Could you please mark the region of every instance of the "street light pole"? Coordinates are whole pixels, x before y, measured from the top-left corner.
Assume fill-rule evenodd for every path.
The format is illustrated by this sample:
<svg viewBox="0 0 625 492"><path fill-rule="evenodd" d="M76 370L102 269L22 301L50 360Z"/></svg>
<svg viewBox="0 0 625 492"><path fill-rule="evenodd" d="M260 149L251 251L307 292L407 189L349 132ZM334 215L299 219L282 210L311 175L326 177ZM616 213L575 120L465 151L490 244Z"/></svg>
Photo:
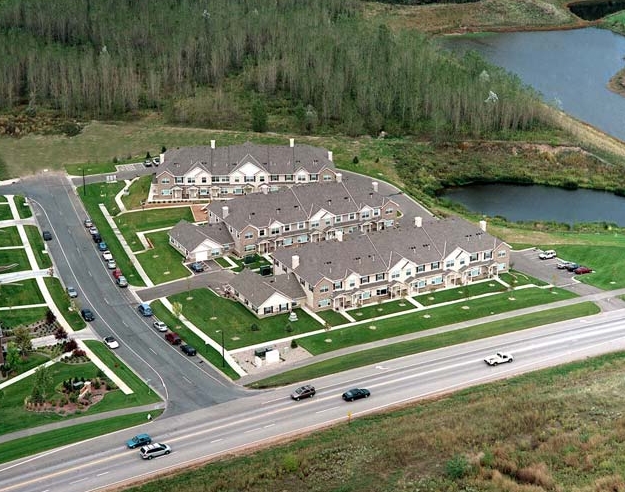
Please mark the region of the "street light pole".
<svg viewBox="0 0 625 492"><path fill-rule="evenodd" d="M222 328L221 333L222 344L221 342L222 348L222 368L225 368L225 355L224 336L224 331Z"/></svg>

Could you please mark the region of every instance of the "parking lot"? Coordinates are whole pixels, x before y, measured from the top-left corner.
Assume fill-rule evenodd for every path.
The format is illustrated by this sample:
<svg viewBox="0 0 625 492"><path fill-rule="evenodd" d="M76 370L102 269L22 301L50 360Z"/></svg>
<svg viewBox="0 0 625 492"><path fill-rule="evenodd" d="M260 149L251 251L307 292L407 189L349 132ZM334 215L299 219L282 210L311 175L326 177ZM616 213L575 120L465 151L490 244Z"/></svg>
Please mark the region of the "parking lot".
<svg viewBox="0 0 625 492"><path fill-rule="evenodd" d="M527 274L561 288L566 288L579 294L584 293L588 293L599 292L599 289L580 283L574 280L574 273L570 272L565 269L558 269L556 264L566 261L575 261L574 258L557 258L543 260L539 259L540 249L532 248L512 252L511 263L513 269ZM584 287L584 292L579 291Z"/></svg>

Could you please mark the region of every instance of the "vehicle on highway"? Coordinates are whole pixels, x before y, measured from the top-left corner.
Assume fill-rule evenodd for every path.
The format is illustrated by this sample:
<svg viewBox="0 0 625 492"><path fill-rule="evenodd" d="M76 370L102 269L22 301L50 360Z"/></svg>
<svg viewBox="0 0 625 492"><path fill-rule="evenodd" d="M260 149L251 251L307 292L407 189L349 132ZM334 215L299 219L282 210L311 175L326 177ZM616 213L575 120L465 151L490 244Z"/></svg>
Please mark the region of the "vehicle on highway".
<svg viewBox="0 0 625 492"><path fill-rule="evenodd" d="M164 322L160 321L154 321L153 323L153 327L157 329L158 331L162 332L166 332L168 331L168 327L167 326Z"/></svg>
<svg viewBox="0 0 625 492"><path fill-rule="evenodd" d="M201 262L195 262L191 264L190 263L190 268L192 271L197 273L205 271L204 270L204 264Z"/></svg>
<svg viewBox="0 0 625 492"><path fill-rule="evenodd" d="M98 243L98 249L102 252L103 252L108 250L108 246L107 246L106 242L102 241L103 242Z"/></svg>
<svg viewBox="0 0 625 492"><path fill-rule="evenodd" d="M117 267L116 261L112 258L111 258L107 260L107 265L108 269L116 269Z"/></svg>
<svg viewBox="0 0 625 492"><path fill-rule="evenodd" d="M89 227L89 231L91 235L95 235L99 233L99 232L96 226L92 225Z"/></svg>
<svg viewBox="0 0 625 492"><path fill-rule="evenodd" d="M115 268L112 273L113 278L117 279L119 277L123 275L121 269L117 268Z"/></svg>
<svg viewBox="0 0 625 492"><path fill-rule="evenodd" d="M170 454L171 450L170 446L160 443L151 443L140 448L140 454L143 459L152 459L159 456Z"/></svg>
<svg viewBox="0 0 625 492"><path fill-rule="evenodd" d="M370 391L366 389L362 388L354 388L349 390L342 394L342 398L346 401L352 401L363 398L368 398L370 395Z"/></svg>
<svg viewBox="0 0 625 492"><path fill-rule="evenodd" d="M78 294L75 288L71 286L66 287L66 291L68 295L70 298L74 298L78 297Z"/></svg>
<svg viewBox="0 0 625 492"><path fill-rule="evenodd" d="M190 356L195 356L197 353L196 349L190 345L184 344L182 345L181 346L181 351L187 355Z"/></svg>
<svg viewBox="0 0 625 492"><path fill-rule="evenodd" d="M513 362L513 358L512 354L503 352L497 352L497 353L484 359L485 363L491 366L495 366L499 364L505 363L509 363Z"/></svg>
<svg viewBox="0 0 625 492"><path fill-rule="evenodd" d="M538 255L539 259L544 260L549 259L556 258L557 254L555 250L547 250L543 252L542 252Z"/></svg>
<svg viewBox="0 0 625 492"><path fill-rule="evenodd" d="M146 317L154 315L149 304L145 303L141 303L140 305L139 303L138 309L139 313Z"/></svg>
<svg viewBox="0 0 625 492"><path fill-rule="evenodd" d="M170 331L171 332L166 333L165 337L164 337L166 341L173 345L178 345L182 343L182 340L178 334Z"/></svg>
<svg viewBox="0 0 625 492"><path fill-rule="evenodd" d="M308 384L297 388L290 395L292 399L298 401L303 398L311 398L316 394L316 390L314 386Z"/></svg>
<svg viewBox="0 0 625 492"><path fill-rule="evenodd" d="M115 349L119 347L119 344L116 339L112 336L108 336L103 339L103 340L106 346L111 349Z"/></svg>
<svg viewBox="0 0 625 492"><path fill-rule="evenodd" d="M129 287L128 286L128 282L125 276L121 275L116 280L116 284L121 288Z"/></svg>
<svg viewBox="0 0 625 492"><path fill-rule="evenodd" d="M127 448L133 449L145 445L150 444L152 441L151 437L146 433L142 433L135 436L126 442Z"/></svg>
<svg viewBox="0 0 625 492"><path fill-rule="evenodd" d="M583 266L580 266L574 270L574 273L577 275L592 273L593 271L591 268Z"/></svg>
<svg viewBox="0 0 625 492"><path fill-rule="evenodd" d="M42 234L43 239L46 241L52 240L53 238L53 237L50 231L43 231Z"/></svg>
<svg viewBox="0 0 625 492"><path fill-rule="evenodd" d="M80 312L81 315L85 321L92 321L96 318L95 317L93 313L90 309L86 308L82 308Z"/></svg>
<svg viewBox="0 0 625 492"><path fill-rule="evenodd" d="M86 217L83 222L85 227L87 228L91 228L94 225L92 221L89 217Z"/></svg>

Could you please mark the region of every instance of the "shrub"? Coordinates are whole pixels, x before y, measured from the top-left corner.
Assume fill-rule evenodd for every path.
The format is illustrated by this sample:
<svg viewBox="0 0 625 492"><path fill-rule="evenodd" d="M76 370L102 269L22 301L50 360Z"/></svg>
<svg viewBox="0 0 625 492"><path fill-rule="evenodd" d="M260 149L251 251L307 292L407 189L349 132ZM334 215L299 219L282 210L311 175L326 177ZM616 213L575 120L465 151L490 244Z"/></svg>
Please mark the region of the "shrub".
<svg viewBox="0 0 625 492"><path fill-rule="evenodd" d="M351 161L355 164L358 164L359 163L359 159L358 156L354 156L353 160Z"/></svg>
<svg viewBox="0 0 625 492"><path fill-rule="evenodd" d="M445 465L445 469L447 476L453 479L459 479L463 477L468 473L469 469L469 463L465 455L457 454L449 460L447 462Z"/></svg>
<svg viewBox="0 0 625 492"><path fill-rule="evenodd" d="M293 328L291 324L289 323L288 323L285 328L286 332L289 333L293 332Z"/></svg>
<svg viewBox="0 0 625 492"><path fill-rule="evenodd" d="M253 323L250 327L251 331L259 331L260 329L260 327L255 323Z"/></svg>
<svg viewBox="0 0 625 492"><path fill-rule="evenodd" d="M72 357L77 358L86 356L86 352L82 350L77 348L75 349L74 349L72 353Z"/></svg>
<svg viewBox="0 0 625 492"><path fill-rule="evenodd" d="M287 472L294 472L298 470L300 465L300 460L294 453L288 453L284 455L282 460L283 468Z"/></svg>
<svg viewBox="0 0 625 492"><path fill-rule="evenodd" d="M294 349L298 347L298 345L297 340L293 339L292 340L290 345L291 349Z"/></svg>
<svg viewBox="0 0 625 492"><path fill-rule="evenodd" d="M73 339L68 339L64 344L64 351L67 352L71 352L76 350L78 346L76 341Z"/></svg>
<svg viewBox="0 0 625 492"><path fill-rule="evenodd" d="M68 338L68 335L65 329L61 326L60 326L55 330L54 335L56 340L64 340Z"/></svg>

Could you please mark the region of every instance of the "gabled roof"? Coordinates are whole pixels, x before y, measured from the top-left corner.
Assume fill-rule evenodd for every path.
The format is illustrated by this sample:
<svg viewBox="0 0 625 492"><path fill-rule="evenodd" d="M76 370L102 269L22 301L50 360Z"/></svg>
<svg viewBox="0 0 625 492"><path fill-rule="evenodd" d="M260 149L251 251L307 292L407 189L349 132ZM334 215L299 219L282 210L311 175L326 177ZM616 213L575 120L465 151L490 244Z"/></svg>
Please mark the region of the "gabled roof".
<svg viewBox="0 0 625 492"><path fill-rule="evenodd" d="M208 146L184 147L166 150L158 175L167 171L176 176L181 176L197 165L212 175L228 175L242 165L249 161L259 166L270 174L294 174L299 169L303 168L312 173L317 173L326 168L335 169L334 163L328 159L328 151L322 148L299 144L293 146L261 145L246 142L246 144L212 148Z"/></svg>
<svg viewBox="0 0 625 492"><path fill-rule="evenodd" d="M274 294L279 293L289 299L300 299L306 296L294 275L281 275L268 277L264 277L245 268L229 282L230 286L240 293L243 297L250 301L254 306L260 306Z"/></svg>
<svg viewBox="0 0 625 492"><path fill-rule="evenodd" d="M169 235L180 244L188 251L193 251L201 244L208 239L220 245L233 243L233 239L224 223L196 225L184 220L182 220L169 231Z"/></svg>
<svg viewBox="0 0 625 492"><path fill-rule="evenodd" d="M308 283L315 285L324 277L333 280L339 280L354 272L360 275L370 275L386 271L402 259L411 261L418 265L441 261L450 253L459 247L470 253L494 249L504 242L461 218L423 220L422 226L404 224L380 231L357 235L347 235L343 241L325 241L305 244L297 248L279 249L272 253L274 258L291 269L293 255L299 256L299 266L293 271Z"/></svg>
<svg viewBox="0 0 625 492"><path fill-rule="evenodd" d="M285 188L267 194L256 193L234 198L226 202L214 202L209 205L208 210L238 231L249 225L259 228L266 228L276 221L285 224L306 221L322 209L334 215L341 215L359 211L366 205L372 208L381 208L390 202L388 198L374 191L372 187L367 187L360 183L356 185L350 185L349 179L339 183L335 182L306 184ZM228 206L228 216L223 219L223 206Z"/></svg>

